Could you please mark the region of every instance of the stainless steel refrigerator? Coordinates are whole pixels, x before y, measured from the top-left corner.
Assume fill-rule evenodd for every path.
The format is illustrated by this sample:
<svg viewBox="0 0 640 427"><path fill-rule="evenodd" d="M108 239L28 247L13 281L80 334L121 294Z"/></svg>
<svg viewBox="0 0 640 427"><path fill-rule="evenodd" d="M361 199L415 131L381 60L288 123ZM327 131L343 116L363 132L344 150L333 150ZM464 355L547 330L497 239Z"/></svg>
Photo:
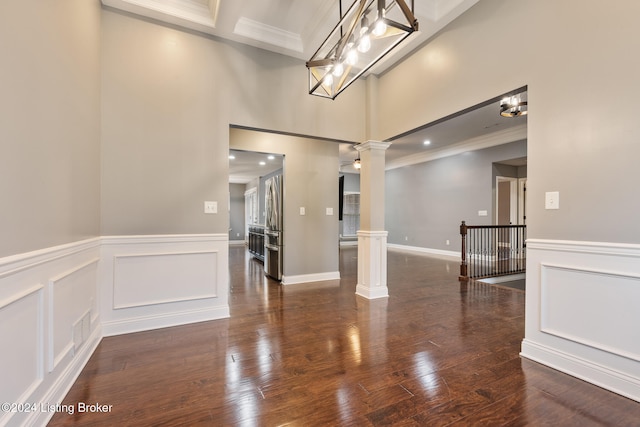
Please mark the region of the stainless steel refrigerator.
<svg viewBox="0 0 640 427"><path fill-rule="evenodd" d="M265 180L265 241L264 262L265 274L279 281L282 279L283 261L283 181L282 175L278 175Z"/></svg>

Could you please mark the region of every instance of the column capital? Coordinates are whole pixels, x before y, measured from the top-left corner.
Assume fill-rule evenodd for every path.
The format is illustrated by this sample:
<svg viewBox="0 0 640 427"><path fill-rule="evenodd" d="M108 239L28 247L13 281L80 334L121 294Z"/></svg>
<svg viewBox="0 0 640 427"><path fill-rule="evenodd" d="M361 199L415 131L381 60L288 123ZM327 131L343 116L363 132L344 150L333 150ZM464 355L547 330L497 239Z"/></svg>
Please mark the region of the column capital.
<svg viewBox="0 0 640 427"><path fill-rule="evenodd" d="M386 150L391 144L390 142L386 142L370 140L363 143L355 145L356 150L359 152L370 150Z"/></svg>

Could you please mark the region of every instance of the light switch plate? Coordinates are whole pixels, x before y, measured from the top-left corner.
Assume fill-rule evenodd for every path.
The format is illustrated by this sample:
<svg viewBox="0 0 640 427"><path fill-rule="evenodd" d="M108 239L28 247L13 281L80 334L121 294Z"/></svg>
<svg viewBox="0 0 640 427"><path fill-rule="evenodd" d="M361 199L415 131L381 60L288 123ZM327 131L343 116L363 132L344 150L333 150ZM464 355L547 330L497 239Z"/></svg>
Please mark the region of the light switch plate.
<svg viewBox="0 0 640 427"><path fill-rule="evenodd" d="M479 210L478 212L478 216L488 216L488 211L486 210Z"/></svg>
<svg viewBox="0 0 640 427"><path fill-rule="evenodd" d="M306 214L306 210L305 207L300 207L299 210L301 216L304 216Z"/></svg>
<svg viewBox="0 0 640 427"><path fill-rule="evenodd" d="M326 215L333 215L333 208L326 208Z"/></svg>
<svg viewBox="0 0 640 427"><path fill-rule="evenodd" d="M215 201L205 201L204 204L204 213L209 214L216 214L217 212L217 202Z"/></svg>
<svg viewBox="0 0 640 427"><path fill-rule="evenodd" d="M549 210L558 209L559 209L559 194L558 190L553 192L546 192L545 195L545 209Z"/></svg>

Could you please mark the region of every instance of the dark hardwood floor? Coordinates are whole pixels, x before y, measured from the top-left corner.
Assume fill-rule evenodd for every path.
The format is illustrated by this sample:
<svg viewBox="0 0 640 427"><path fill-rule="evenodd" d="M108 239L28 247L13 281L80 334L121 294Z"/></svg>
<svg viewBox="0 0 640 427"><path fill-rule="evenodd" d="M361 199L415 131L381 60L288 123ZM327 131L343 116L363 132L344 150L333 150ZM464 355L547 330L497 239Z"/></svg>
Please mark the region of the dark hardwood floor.
<svg viewBox="0 0 640 427"><path fill-rule="evenodd" d="M418 426L526 426L640 426L640 404L518 356L524 333L524 292L481 283L459 284L456 262L389 251L388 260L389 298L369 301L355 295L357 250L353 247L340 250L342 280L284 287L264 277L261 264L249 258L244 247L230 247L231 318L108 338L104 338L63 403L97 403L113 406L110 413L56 413L50 426L197 426L376 426L387 425Z"/></svg>

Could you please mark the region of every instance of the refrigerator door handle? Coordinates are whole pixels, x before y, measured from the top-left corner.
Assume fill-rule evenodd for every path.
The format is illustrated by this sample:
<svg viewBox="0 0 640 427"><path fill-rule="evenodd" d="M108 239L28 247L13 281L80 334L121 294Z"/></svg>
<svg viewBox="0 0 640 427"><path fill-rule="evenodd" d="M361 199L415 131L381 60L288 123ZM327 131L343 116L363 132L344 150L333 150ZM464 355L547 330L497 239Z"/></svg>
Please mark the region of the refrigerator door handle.
<svg viewBox="0 0 640 427"><path fill-rule="evenodd" d="M278 252L280 250L279 246L269 245L270 244L265 244L265 248L269 249L270 250Z"/></svg>

